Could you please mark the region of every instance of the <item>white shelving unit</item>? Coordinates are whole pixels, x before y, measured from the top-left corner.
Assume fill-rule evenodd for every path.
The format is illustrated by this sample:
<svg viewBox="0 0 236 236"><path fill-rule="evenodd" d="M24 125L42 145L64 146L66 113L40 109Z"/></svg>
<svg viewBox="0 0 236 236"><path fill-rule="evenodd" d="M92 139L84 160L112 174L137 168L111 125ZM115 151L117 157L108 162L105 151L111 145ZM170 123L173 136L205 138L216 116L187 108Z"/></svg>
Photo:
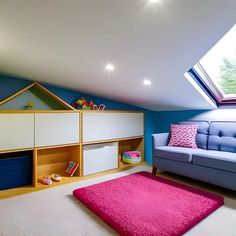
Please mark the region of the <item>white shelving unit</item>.
<svg viewBox="0 0 236 236"><path fill-rule="evenodd" d="M81 137L82 145L82 161L83 165L81 171L84 176L112 169L120 168L128 165L122 164L122 152L124 151L139 150L144 156L144 114L141 112L115 111L83 111L81 116L83 121L81 121L82 127Z"/></svg>

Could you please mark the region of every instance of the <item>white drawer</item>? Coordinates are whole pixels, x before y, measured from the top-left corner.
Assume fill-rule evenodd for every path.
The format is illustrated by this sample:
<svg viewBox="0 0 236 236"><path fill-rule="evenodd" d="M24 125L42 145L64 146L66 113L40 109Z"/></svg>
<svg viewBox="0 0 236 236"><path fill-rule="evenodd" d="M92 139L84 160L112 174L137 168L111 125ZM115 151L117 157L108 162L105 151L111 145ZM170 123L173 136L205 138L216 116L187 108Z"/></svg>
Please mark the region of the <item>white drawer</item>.
<svg viewBox="0 0 236 236"><path fill-rule="evenodd" d="M35 147L46 146L58 145L78 143L79 141L79 114L75 113L41 113L37 114L36 112L35 117Z"/></svg>
<svg viewBox="0 0 236 236"><path fill-rule="evenodd" d="M21 149L26 148L33 148L34 146L34 114L0 114L0 151L3 150Z"/></svg>
<svg viewBox="0 0 236 236"><path fill-rule="evenodd" d="M117 141L112 143L101 144L91 145L85 145L83 148L83 174L84 176L112 169L118 168L118 145Z"/></svg>
<svg viewBox="0 0 236 236"><path fill-rule="evenodd" d="M126 113L118 112L111 112L107 113L97 112L84 112L83 117L83 142L88 142L106 140L125 138L129 137L142 136L144 133L144 129L143 125L144 117L143 113L132 113L124 112Z"/></svg>

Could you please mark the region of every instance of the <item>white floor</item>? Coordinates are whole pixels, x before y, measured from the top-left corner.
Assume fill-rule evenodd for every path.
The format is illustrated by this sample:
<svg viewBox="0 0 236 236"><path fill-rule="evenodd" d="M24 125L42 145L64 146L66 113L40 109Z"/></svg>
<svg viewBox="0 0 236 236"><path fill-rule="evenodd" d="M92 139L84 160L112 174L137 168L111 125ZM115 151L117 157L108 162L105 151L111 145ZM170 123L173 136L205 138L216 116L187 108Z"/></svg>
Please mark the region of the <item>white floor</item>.
<svg viewBox="0 0 236 236"><path fill-rule="evenodd" d="M82 235L86 236L113 235L117 235L114 231L102 221L72 197L72 191L76 188L86 186L122 176L135 172L143 170L151 171L151 168L147 166L141 166L131 170L100 177L99 178L87 180L42 191L28 194L13 198L0 201L0 235L4 236L73 236ZM206 236L211 235L218 236L236 236L236 197L231 193L225 192L225 205L216 211L196 226L185 235L190 236L198 236L202 235ZM175 176L166 176L168 177L175 178L179 181L186 181ZM199 186L199 183L195 184Z"/></svg>

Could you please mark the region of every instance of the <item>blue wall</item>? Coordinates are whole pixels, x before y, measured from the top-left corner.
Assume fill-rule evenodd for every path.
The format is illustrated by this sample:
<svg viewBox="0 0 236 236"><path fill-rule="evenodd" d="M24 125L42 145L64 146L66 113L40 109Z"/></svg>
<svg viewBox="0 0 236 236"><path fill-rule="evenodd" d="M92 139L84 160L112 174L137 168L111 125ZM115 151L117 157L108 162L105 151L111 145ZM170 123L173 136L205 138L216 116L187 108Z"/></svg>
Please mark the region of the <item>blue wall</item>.
<svg viewBox="0 0 236 236"><path fill-rule="evenodd" d="M22 80L20 79L12 78L4 76L0 76L0 101L1 101L17 92L22 89L31 84L33 82L31 81Z"/></svg>
<svg viewBox="0 0 236 236"><path fill-rule="evenodd" d="M105 103L106 109L111 110L137 110L145 112L145 157L147 162L151 163L152 155L152 145L151 134L157 132L158 128L157 113L152 111L133 106L126 104L99 97L94 96L63 88L47 84L42 84L49 90L65 101L70 104L75 100L79 98L84 97L88 100L93 100L97 104ZM0 101L8 97L27 86L33 82L31 81L20 79L14 78L6 76L0 76Z"/></svg>

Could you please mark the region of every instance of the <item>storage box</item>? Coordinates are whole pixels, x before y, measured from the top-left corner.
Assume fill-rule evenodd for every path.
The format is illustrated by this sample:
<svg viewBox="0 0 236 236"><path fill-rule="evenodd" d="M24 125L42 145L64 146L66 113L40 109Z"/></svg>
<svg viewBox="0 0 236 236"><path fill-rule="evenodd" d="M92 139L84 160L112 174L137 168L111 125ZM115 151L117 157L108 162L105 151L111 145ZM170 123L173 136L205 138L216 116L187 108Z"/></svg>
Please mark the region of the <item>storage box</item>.
<svg viewBox="0 0 236 236"><path fill-rule="evenodd" d="M32 156L19 156L17 157L10 157L4 158L6 157L0 157L0 190L2 190L23 186L28 185L32 185Z"/></svg>
<svg viewBox="0 0 236 236"><path fill-rule="evenodd" d="M118 144L117 142L114 142L110 143L92 145L88 145L84 146L83 151L83 176L87 175L92 174L99 172L108 170L118 168Z"/></svg>
<svg viewBox="0 0 236 236"><path fill-rule="evenodd" d="M122 157L122 161L125 163L129 163L129 164L141 162L142 158L141 156L141 152L137 151L125 151L127 152L123 152Z"/></svg>

